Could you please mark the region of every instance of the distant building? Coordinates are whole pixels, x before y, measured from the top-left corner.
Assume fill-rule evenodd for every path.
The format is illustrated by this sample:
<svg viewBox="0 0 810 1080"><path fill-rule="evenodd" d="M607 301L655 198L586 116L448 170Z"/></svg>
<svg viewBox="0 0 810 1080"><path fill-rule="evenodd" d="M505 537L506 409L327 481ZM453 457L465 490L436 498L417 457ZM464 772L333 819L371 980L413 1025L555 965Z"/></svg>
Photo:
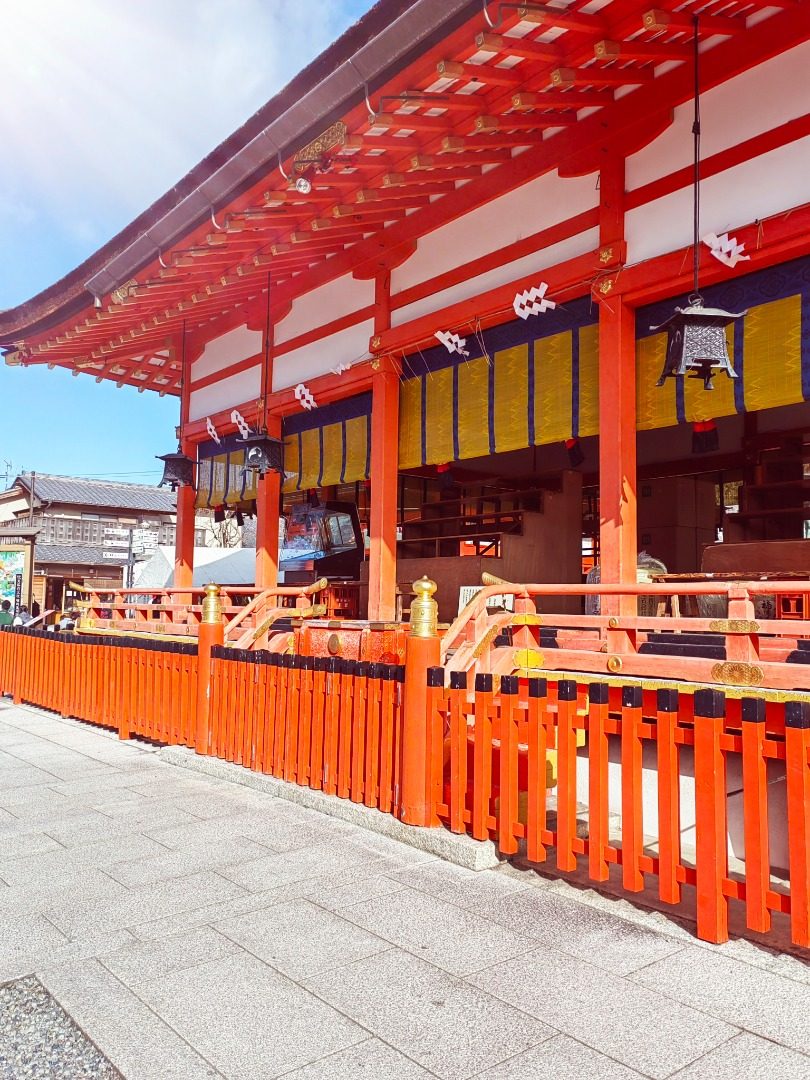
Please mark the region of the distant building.
<svg viewBox="0 0 810 1080"><path fill-rule="evenodd" d="M146 555L158 546L175 544L176 497L168 490L156 486L33 473L21 473L6 491L0 493L0 522L9 533L17 529L37 528L32 598L44 608L63 608L73 599L70 583L111 588L123 585L132 532L136 549ZM195 544L205 545L208 531L205 520L201 518L195 530Z"/></svg>

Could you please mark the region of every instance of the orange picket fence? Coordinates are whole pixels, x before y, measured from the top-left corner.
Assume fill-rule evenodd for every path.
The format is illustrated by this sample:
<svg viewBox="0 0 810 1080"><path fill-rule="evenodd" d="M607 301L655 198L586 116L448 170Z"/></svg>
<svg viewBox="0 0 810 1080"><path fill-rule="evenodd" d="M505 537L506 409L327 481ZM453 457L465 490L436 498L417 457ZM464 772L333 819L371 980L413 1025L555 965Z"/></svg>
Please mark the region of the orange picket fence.
<svg viewBox="0 0 810 1080"><path fill-rule="evenodd" d="M133 637L127 638L6 628L0 639L0 692L11 695L14 701L34 704L83 721L117 729L122 738L137 736L169 744L194 745L197 680L197 644Z"/></svg>
<svg viewBox="0 0 810 1080"><path fill-rule="evenodd" d="M495 841L503 855L515 854L523 843L528 860L541 865L553 857L557 870L571 872L583 865L592 881L607 881L611 864L620 864L623 890L634 894L645 888L645 875L656 877L659 899L677 905L684 885L695 887L699 937L718 942L728 938L729 899L744 902L748 928L765 933L771 928L771 912L789 913L793 942L810 946L810 701L728 696L718 689L654 688L587 680L478 676L468 689L466 672L454 672L446 689L444 668L428 670L433 813L453 831ZM738 875L729 873L728 836L736 812L744 846L744 865ZM774 878L789 878L789 891L772 880L771 836L787 835L787 863ZM783 778L785 800L768 795ZM687 858L684 848L684 830L695 837ZM612 787L616 812L609 813Z"/></svg>
<svg viewBox="0 0 810 1080"><path fill-rule="evenodd" d="M212 651L211 697L208 753L284 780L357 802L399 816L400 799L403 666L215 647Z"/></svg>

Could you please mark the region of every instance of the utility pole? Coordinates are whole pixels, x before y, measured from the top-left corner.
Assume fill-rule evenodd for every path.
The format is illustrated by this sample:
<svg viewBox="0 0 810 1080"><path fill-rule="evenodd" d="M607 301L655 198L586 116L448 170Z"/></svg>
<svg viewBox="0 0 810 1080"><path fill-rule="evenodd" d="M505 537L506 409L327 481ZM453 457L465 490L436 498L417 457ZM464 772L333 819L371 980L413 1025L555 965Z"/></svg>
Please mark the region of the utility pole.
<svg viewBox="0 0 810 1080"><path fill-rule="evenodd" d="M134 555L133 548L134 526L129 526L128 531L128 553L126 567L126 588L132 588L134 575Z"/></svg>

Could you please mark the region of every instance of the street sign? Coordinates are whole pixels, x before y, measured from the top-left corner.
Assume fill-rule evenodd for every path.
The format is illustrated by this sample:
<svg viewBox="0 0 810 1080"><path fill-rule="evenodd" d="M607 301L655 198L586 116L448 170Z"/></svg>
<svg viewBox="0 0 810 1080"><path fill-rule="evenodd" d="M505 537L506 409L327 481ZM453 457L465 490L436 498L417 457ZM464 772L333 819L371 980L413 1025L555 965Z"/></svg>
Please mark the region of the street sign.
<svg viewBox="0 0 810 1080"><path fill-rule="evenodd" d="M129 549L129 540L127 539L111 538L105 537L103 541L103 546L105 549L110 548L118 548Z"/></svg>
<svg viewBox="0 0 810 1080"><path fill-rule="evenodd" d="M114 527L105 527L104 532L104 538L111 537L128 538L130 531L129 529L122 527Z"/></svg>
<svg viewBox="0 0 810 1080"><path fill-rule="evenodd" d="M102 555L103 559L127 562L128 558L128 551L126 550L121 551L117 550L103 550Z"/></svg>

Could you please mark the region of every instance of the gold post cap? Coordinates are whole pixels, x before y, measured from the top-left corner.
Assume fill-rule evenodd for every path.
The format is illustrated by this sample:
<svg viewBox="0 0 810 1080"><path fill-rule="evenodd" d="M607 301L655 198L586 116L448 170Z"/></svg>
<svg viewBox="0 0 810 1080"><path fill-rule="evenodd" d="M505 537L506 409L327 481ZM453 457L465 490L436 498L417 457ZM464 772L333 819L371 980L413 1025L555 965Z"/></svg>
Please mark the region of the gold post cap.
<svg viewBox="0 0 810 1080"><path fill-rule="evenodd" d="M410 616L410 632L412 636L429 638L437 636L438 624L438 602L432 597L437 589L437 584L425 575L412 584L416 599L411 603Z"/></svg>
<svg viewBox="0 0 810 1080"><path fill-rule="evenodd" d="M222 605L219 585L212 583L208 583L205 587L205 595L202 606L202 622L210 624L216 624L220 622L222 617Z"/></svg>

